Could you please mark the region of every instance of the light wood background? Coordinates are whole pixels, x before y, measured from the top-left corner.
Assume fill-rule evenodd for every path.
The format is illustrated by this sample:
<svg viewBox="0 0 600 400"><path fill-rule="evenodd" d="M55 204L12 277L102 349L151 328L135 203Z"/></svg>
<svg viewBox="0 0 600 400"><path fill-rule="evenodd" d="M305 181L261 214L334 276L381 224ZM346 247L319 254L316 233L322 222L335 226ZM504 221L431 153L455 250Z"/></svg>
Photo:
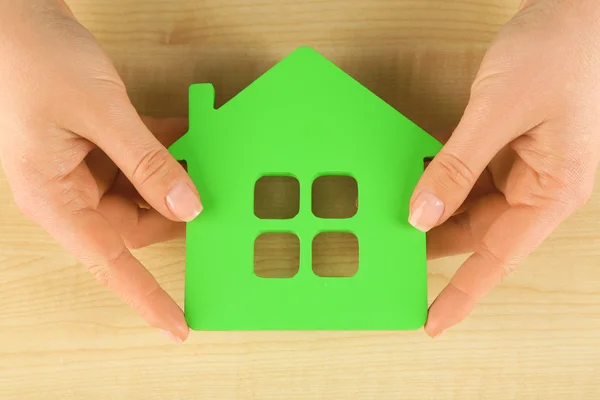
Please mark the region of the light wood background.
<svg viewBox="0 0 600 400"><path fill-rule="evenodd" d="M502 399L600 399L600 194L569 220L517 271L484 301L466 321L434 341L421 331L405 333L192 333L190 341L179 347L143 324L142 320L100 285L40 229L21 216L14 205L4 177L0 180L0 399ZM142 113L167 116L187 114L187 85L201 80L215 83L219 102L223 103L296 46L312 45L377 93L427 130L452 130L466 102L469 86L479 62L494 35L516 10L519 0L332 0L69 0L75 14L101 40L128 86L134 103ZM138 256L180 304L183 297L184 242L174 241L139 251ZM430 296L433 300L463 258L459 257L429 263Z"/></svg>

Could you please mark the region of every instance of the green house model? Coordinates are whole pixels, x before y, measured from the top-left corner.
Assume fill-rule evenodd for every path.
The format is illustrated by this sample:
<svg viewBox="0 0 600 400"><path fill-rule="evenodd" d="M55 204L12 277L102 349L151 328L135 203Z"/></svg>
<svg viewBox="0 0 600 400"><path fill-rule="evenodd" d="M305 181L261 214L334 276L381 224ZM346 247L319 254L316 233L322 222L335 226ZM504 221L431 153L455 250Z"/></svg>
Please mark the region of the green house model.
<svg viewBox="0 0 600 400"><path fill-rule="evenodd" d="M190 131L170 147L170 151L178 160L186 161L188 170L202 197L204 210L195 220L187 224L186 257L185 314L190 328L197 330L405 330L421 328L427 318L426 236L408 224L409 203L412 192L424 169L424 158L433 157L442 148L440 143L313 49L302 46L282 60L220 108L214 109L215 93L211 84L195 84L190 87ZM358 240L358 270L352 277L322 277L315 274L312 267L312 242L322 232L352 233ZM254 251L256 238L265 233L292 233L299 238L300 259L298 272L291 278L263 278L254 273ZM353 177L358 187L358 210L350 218L321 218L314 215L311 205L313 183L320 177L341 175ZM254 192L257 181L264 176L286 176L295 178L299 184L299 210L295 216L285 219L261 219L254 214Z"/></svg>

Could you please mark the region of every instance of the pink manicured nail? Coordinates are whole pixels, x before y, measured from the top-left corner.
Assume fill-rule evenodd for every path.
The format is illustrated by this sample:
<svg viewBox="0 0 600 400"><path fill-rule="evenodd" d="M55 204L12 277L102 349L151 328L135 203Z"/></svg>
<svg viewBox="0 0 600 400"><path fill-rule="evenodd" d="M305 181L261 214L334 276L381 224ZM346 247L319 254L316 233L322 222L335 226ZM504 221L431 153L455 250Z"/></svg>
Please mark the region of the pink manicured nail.
<svg viewBox="0 0 600 400"><path fill-rule="evenodd" d="M181 182L177 182L169 191L166 197L166 201L169 208L177 217L183 221L187 222L191 221L199 215L202 210L202 206L195 192L185 183Z"/></svg>
<svg viewBox="0 0 600 400"><path fill-rule="evenodd" d="M161 332L167 336L169 338L179 344L183 343L182 340L177 337L172 333L166 330L161 330Z"/></svg>
<svg viewBox="0 0 600 400"><path fill-rule="evenodd" d="M426 232L433 228L437 223L441 217L444 211L444 203L435 195L429 192L423 191L418 195L413 204L409 218L409 223L421 231Z"/></svg>

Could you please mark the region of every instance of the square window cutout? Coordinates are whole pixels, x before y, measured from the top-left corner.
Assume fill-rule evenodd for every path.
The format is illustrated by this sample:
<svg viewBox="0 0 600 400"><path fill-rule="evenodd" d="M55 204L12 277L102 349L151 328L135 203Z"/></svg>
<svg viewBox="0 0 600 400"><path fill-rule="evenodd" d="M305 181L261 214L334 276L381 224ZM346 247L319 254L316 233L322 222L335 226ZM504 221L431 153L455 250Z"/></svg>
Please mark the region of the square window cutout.
<svg viewBox="0 0 600 400"><path fill-rule="evenodd" d="M254 198L254 212L257 217L263 219L290 219L295 217L299 213L300 191L299 183L296 178L289 176L263 176L255 183Z"/></svg>
<svg viewBox="0 0 600 400"><path fill-rule="evenodd" d="M358 190L358 186L356 181L353 177L341 175L328 175L319 177L313 182L312 189L312 211L315 216L319 218L330 218L343 219L352 217L357 213Z"/></svg>
<svg viewBox="0 0 600 400"><path fill-rule="evenodd" d="M357 273L359 265L359 246L357 237L353 233L339 232L324 232L319 234L313 239L312 250L312 268L314 273L321 277L352 277Z"/></svg>
<svg viewBox="0 0 600 400"><path fill-rule="evenodd" d="M300 251L300 244L299 239L295 234L287 233L264 233L256 238L254 246L254 273L258 276L264 278L290 278L296 275L299 269Z"/></svg>

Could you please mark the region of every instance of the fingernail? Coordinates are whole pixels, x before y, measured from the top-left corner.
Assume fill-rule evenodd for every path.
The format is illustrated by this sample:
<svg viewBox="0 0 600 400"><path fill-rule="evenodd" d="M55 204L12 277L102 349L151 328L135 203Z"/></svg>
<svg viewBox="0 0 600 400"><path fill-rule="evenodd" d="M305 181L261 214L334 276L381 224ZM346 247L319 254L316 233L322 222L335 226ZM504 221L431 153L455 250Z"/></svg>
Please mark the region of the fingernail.
<svg viewBox="0 0 600 400"><path fill-rule="evenodd" d="M202 206L195 192L185 183L181 182L177 182L169 191L166 197L166 201L169 208L179 219L186 222L190 222L199 215L202 210Z"/></svg>
<svg viewBox="0 0 600 400"><path fill-rule="evenodd" d="M167 336L169 338L179 344L183 343L184 342L172 333L166 330L161 330L161 332Z"/></svg>
<svg viewBox="0 0 600 400"><path fill-rule="evenodd" d="M438 338L446 332L446 330L442 330L442 331L433 337L434 338Z"/></svg>
<svg viewBox="0 0 600 400"><path fill-rule="evenodd" d="M437 223L441 217L444 211L444 203L435 195L429 192L423 191L418 195L413 204L409 218L409 223L417 229L426 232L433 228Z"/></svg>

